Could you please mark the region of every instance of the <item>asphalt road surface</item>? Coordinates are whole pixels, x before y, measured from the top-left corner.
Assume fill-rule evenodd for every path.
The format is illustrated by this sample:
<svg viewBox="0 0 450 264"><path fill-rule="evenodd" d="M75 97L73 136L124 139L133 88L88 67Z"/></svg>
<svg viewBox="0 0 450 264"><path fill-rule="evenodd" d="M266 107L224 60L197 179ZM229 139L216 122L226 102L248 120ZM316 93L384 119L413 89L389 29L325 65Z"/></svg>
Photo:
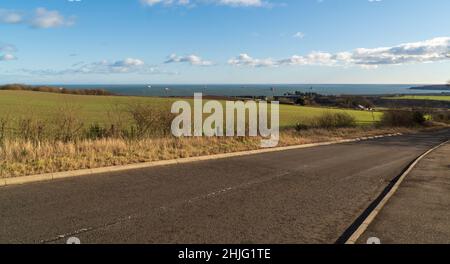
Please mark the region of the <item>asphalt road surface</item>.
<svg viewBox="0 0 450 264"><path fill-rule="evenodd" d="M68 237L77 237L84 243L334 243L342 234L395 177L414 159L430 148L450 138L450 130L440 132L401 136L360 142L293 150L217 160L135 170L0 188L0 243L65 243Z"/></svg>
<svg viewBox="0 0 450 264"><path fill-rule="evenodd" d="M381 211L360 239L358 243L365 243L371 237L377 237L384 244L450 244L450 143L429 154L421 161L417 165L405 179L398 190L388 203Z"/></svg>

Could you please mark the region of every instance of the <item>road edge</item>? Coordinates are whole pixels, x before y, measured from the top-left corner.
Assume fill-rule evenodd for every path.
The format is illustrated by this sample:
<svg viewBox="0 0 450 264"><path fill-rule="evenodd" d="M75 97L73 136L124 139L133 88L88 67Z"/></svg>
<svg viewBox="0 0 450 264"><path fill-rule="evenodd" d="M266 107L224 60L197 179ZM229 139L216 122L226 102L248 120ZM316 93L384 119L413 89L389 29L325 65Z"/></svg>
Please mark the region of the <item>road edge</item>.
<svg viewBox="0 0 450 264"><path fill-rule="evenodd" d="M356 244L359 239L365 232L370 225L376 218L380 212L391 198L393 197L405 179L417 165L420 161L430 154L436 150L449 143L450 143L450 139L440 144L427 151L413 161L400 176L392 187L389 191L378 204L370 213L359 226L346 241L345 244L350 245Z"/></svg>
<svg viewBox="0 0 450 264"><path fill-rule="evenodd" d="M114 166L68 171L24 176L0 179L0 187L47 181L85 176L110 172L117 172L130 170L164 166L178 164L182 164L201 161L213 160L244 156L282 151L307 148L354 142L403 135L402 133L393 133L395 134L390 134L367 137L352 139L348 139L333 141L317 143L306 144L272 148L252 150L248 151L235 152L219 154L205 156L193 157L179 159L165 160Z"/></svg>

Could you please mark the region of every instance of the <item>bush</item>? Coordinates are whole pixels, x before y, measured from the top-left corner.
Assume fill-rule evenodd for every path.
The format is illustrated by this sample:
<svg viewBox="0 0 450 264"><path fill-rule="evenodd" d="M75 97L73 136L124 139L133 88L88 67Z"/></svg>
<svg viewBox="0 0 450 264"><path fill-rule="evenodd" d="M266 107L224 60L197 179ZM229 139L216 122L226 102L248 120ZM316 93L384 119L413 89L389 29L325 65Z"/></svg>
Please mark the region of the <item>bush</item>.
<svg viewBox="0 0 450 264"><path fill-rule="evenodd" d="M441 111L439 112L435 112L431 114L432 118L432 120L437 122L448 123L450 124L450 111Z"/></svg>
<svg viewBox="0 0 450 264"><path fill-rule="evenodd" d="M425 117L425 114L418 111L414 111L413 114L413 121L417 124L422 125L427 121Z"/></svg>
<svg viewBox="0 0 450 264"><path fill-rule="evenodd" d="M27 118L19 120L18 129L18 131L19 137L31 142L36 143L40 142L44 139L45 129L45 123L44 121L36 120L32 118Z"/></svg>
<svg viewBox="0 0 450 264"><path fill-rule="evenodd" d="M299 131L307 130L311 128L334 129L341 128L356 127L356 121L354 117L347 113L326 113L322 115L305 123L306 122L300 122L296 124L295 129Z"/></svg>
<svg viewBox="0 0 450 264"><path fill-rule="evenodd" d="M300 122L296 124L295 127L296 131L300 131L307 130L310 128L307 124Z"/></svg>
<svg viewBox="0 0 450 264"><path fill-rule="evenodd" d="M398 127L411 127L415 126L424 125L426 121L425 114L419 111L394 110L396 111L389 111L385 112L381 120L381 125L385 126Z"/></svg>
<svg viewBox="0 0 450 264"><path fill-rule="evenodd" d="M353 127L356 126L356 121L354 117L347 113L326 113L316 119L314 126L318 128L332 129L339 128Z"/></svg>
<svg viewBox="0 0 450 264"><path fill-rule="evenodd" d="M81 120L78 115L79 111L79 106L67 104L59 109L59 114L54 121L55 128L54 137L55 140L59 140L65 142L69 142L80 138L80 134L84 126L83 122Z"/></svg>
<svg viewBox="0 0 450 264"><path fill-rule="evenodd" d="M128 112L131 116L134 122L134 126L131 128L130 135L132 137L142 138L160 136L168 135L171 131L171 123L174 117L169 109L161 109L157 107L149 105L143 104L128 105Z"/></svg>
<svg viewBox="0 0 450 264"><path fill-rule="evenodd" d="M7 117L1 117L0 120L0 146L1 148L4 144L7 134L7 127L9 123L9 116L5 116Z"/></svg>
<svg viewBox="0 0 450 264"><path fill-rule="evenodd" d="M101 123L93 123L85 125L79 115L80 111L80 107L76 105L68 103L59 108L55 116L48 119L37 119L32 116L10 120L8 115L0 116L0 147L4 145L5 140L14 138L19 139L35 144L39 144L44 141L68 143L86 139L94 140L106 138L125 139L133 140L138 139L155 138L169 135L171 131L171 123L174 117L169 109L161 108L161 106L155 106L143 104L125 105L119 106L117 105L108 112L109 119ZM29 112L33 113L33 108Z"/></svg>
<svg viewBox="0 0 450 264"><path fill-rule="evenodd" d="M108 132L105 128L101 126L97 123L90 125L86 133L86 137L89 139L99 139L109 137Z"/></svg>
<svg viewBox="0 0 450 264"><path fill-rule="evenodd" d="M103 89L68 89L60 87L46 86L33 86L22 84L6 84L8 85L4 85L0 86L0 90L4 90L27 91L34 91L39 92L58 93L69 94L82 95L94 95L103 96L114 95L114 93L108 91Z"/></svg>

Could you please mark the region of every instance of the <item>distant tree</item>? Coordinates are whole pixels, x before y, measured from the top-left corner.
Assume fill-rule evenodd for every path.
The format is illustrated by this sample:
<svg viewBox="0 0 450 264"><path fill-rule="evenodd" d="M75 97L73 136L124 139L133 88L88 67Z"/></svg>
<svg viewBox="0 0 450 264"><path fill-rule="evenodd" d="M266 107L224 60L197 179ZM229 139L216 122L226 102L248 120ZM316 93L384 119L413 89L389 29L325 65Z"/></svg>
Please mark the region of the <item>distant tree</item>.
<svg viewBox="0 0 450 264"><path fill-rule="evenodd" d="M103 89L68 89L60 87L44 86L32 86L21 84L9 84L5 85L0 85L0 90L21 90L41 92L56 93L68 94L83 95L100 95L104 96L109 95L114 95L114 93L108 91Z"/></svg>
<svg viewBox="0 0 450 264"><path fill-rule="evenodd" d="M447 86L450 86L450 80L447 81Z"/></svg>

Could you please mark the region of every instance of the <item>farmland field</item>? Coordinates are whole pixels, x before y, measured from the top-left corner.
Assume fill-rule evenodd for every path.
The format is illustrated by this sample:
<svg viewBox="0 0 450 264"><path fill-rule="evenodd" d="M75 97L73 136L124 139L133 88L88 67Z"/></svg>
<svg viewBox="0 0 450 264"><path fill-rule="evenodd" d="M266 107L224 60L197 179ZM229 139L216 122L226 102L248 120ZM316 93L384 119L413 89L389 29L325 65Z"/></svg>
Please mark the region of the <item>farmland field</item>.
<svg viewBox="0 0 450 264"><path fill-rule="evenodd" d="M157 107L169 109L172 103L180 99L172 98L138 97L122 96L98 96L76 95L23 91L0 91L0 117L7 115L11 118L23 118L30 117L51 120L58 112L63 107L68 104L76 108L79 115L85 124L99 123L100 124L107 124L110 115L114 113L115 106L123 106L141 103L151 104ZM382 112L375 112L373 113L365 111L312 107L305 107L286 105L280 105L280 126L285 127L293 126L300 121L305 121L328 112L345 112L355 117L358 124L370 124L381 119Z"/></svg>

